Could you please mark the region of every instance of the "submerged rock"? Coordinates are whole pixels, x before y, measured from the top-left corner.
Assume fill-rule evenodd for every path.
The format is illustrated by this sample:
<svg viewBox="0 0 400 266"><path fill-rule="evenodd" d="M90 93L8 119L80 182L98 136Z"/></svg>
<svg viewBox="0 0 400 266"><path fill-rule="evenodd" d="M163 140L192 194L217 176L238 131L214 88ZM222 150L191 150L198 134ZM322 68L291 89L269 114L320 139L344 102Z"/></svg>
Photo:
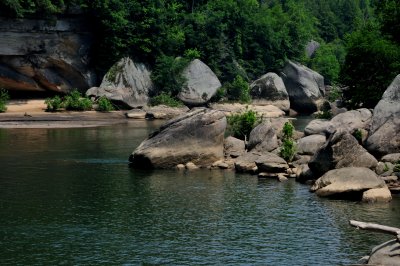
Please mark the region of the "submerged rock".
<svg viewBox="0 0 400 266"><path fill-rule="evenodd" d="M173 168L179 164L185 164L191 162L200 167L210 166L216 161L223 159L223 151L224 135L227 122L224 114L221 112L202 108L193 110L183 115L169 121L156 132L150 135L149 138L143 141L130 157L131 166L138 168Z"/></svg>

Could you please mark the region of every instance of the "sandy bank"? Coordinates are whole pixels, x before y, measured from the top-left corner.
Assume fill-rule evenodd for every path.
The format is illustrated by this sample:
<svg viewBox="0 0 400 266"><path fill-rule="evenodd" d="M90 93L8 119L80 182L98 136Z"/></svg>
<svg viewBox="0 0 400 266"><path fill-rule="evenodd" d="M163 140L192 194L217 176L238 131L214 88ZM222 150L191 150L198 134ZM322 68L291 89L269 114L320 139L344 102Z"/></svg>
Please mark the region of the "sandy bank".
<svg viewBox="0 0 400 266"><path fill-rule="evenodd" d="M126 123L127 121L124 111L116 111L105 113L93 111L77 112L69 112L65 111L59 112L45 112L46 106L43 100L13 100L8 103L6 113L0 113L0 128L64 128L91 127L104 126L122 123Z"/></svg>

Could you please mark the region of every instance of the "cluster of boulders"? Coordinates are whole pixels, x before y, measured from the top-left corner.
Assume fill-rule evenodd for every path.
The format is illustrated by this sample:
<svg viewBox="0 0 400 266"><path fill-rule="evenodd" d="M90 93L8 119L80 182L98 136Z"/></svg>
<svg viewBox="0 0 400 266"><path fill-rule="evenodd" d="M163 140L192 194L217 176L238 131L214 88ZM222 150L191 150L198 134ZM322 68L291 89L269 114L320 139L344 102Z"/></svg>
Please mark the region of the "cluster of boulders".
<svg viewBox="0 0 400 266"><path fill-rule="evenodd" d="M280 76L275 73L267 73L250 84L250 93L252 100L252 106L250 107L266 117L279 117L289 113L291 108L301 113L311 113L319 110L322 105L325 92L324 79L320 74L300 64L288 61ZM135 63L129 58L122 58L106 73L99 87L92 87L86 92L87 96L96 98L103 96L124 107L135 109L128 113L128 117L135 118L143 118L143 112L138 111L148 106L150 99L149 95L154 94L154 86L151 79L151 71L143 64ZM247 105L235 104L209 104L210 99L216 94L221 84L214 72L200 60L195 59L181 72L186 81L177 97L188 107L210 105L211 109L219 110L225 113L241 112ZM165 107L163 113L168 113ZM160 117L168 117L172 115L165 115ZM173 109L171 113L177 113Z"/></svg>
<svg viewBox="0 0 400 266"><path fill-rule="evenodd" d="M368 202L386 202L391 200L391 194L400 191L400 143L399 139L400 125L398 117L400 106L400 74L388 88L381 101L373 111L364 108L340 113L330 120L314 119L306 126L304 132L295 132L294 137L297 144L297 153L290 163L279 156L282 143L282 131L284 124L290 120L282 117L272 118L264 118L262 122L252 130L248 140L244 141L230 136L224 139L227 123L224 111L207 108L195 108L169 121L140 145L129 158L134 167L193 169L204 167L211 169L233 169L238 172L256 174L261 178L273 178L284 181L291 177L295 178L300 182L312 184L311 190L320 196L358 199ZM381 104L382 101L389 104Z"/></svg>

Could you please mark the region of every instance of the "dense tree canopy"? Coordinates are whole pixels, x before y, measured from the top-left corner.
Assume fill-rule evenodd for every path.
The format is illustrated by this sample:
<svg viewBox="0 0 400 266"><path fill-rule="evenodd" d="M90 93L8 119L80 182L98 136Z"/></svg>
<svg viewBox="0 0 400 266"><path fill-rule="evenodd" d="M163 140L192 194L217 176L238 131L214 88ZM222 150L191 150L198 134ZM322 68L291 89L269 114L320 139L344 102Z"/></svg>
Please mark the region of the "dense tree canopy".
<svg viewBox="0 0 400 266"><path fill-rule="evenodd" d="M171 73L165 67L173 71L176 57L198 57L212 68L221 80L230 84L240 76L245 80L250 81L269 71L279 71L287 59L298 61L309 66L324 75L328 83L341 83L350 86L349 101L355 106L362 104L372 106L395 74L399 72L400 18L400 0L207 0L143 0L139 1L127 0L2 0L0 4L0 14L17 17L41 16L50 17L68 11L71 6L80 6L96 23L98 41L94 51L96 65L100 71L105 71L122 56L129 56L154 68L159 81L168 80L162 73ZM321 47L310 59L305 56L304 47L311 39L321 43ZM173 95L177 93L171 84L168 88Z"/></svg>

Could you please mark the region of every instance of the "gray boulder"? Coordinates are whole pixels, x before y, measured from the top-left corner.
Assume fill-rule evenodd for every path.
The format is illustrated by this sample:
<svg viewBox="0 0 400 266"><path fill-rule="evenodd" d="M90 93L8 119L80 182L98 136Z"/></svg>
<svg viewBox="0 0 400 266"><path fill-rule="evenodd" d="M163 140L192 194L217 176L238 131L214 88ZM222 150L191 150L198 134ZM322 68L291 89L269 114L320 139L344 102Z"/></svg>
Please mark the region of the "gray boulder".
<svg viewBox="0 0 400 266"><path fill-rule="evenodd" d="M326 141L326 137L322 135L312 135L304 137L298 140L297 147L297 153L301 155L314 155L318 150L318 149L324 145Z"/></svg>
<svg viewBox="0 0 400 266"><path fill-rule="evenodd" d="M373 248L368 261L368 265L381 265L400 266L400 244L398 240L394 239Z"/></svg>
<svg viewBox="0 0 400 266"><path fill-rule="evenodd" d="M164 105L160 105L156 106L148 106L143 108L143 109L146 113L146 118L151 119L171 119L178 116L183 114L189 111L189 108L185 106L181 107L171 107Z"/></svg>
<svg viewBox="0 0 400 266"><path fill-rule="evenodd" d="M388 154L382 157L381 161L384 162L396 163L400 161L400 153L395 153L391 154Z"/></svg>
<svg viewBox="0 0 400 266"><path fill-rule="evenodd" d="M255 162L263 155L263 154L264 153L252 151L254 152L249 152L237 158L234 163L235 169L238 172L253 173L251 174L257 173L258 169Z"/></svg>
<svg viewBox="0 0 400 266"><path fill-rule="evenodd" d="M354 110L353 110L342 113L339 114L332 118L330 122L332 126L336 129L342 129L347 131L351 133L358 129L368 129L369 125L371 121L372 115L371 111L365 108Z"/></svg>
<svg viewBox="0 0 400 266"><path fill-rule="evenodd" d="M287 169L289 169L289 167L285 160L278 156L272 153L264 153L263 155L258 158L255 162L259 172L274 173L286 173Z"/></svg>
<svg viewBox="0 0 400 266"><path fill-rule="evenodd" d="M331 196L343 193L353 193L357 196L361 196L362 192L370 189L387 187L384 181L378 178L378 176L371 170L367 168L359 167L347 167L345 168L331 170L323 175L323 176L316 180L315 184L309 189L313 192L316 192L317 195L323 197Z"/></svg>
<svg viewBox="0 0 400 266"><path fill-rule="evenodd" d="M349 132L345 131L337 131L331 135L327 141L315 154L309 163L309 166L312 172L318 176L322 175L331 169L335 169L347 167L365 167L374 169L378 162L372 155L367 152Z"/></svg>
<svg viewBox="0 0 400 266"><path fill-rule="evenodd" d="M329 120L319 119L314 119L308 123L304 130L305 135L313 135L317 134L324 135L329 135L334 132L334 129L330 121Z"/></svg>
<svg viewBox="0 0 400 266"><path fill-rule="evenodd" d="M217 161L223 159L223 151L224 135L227 123L225 115L221 112L202 108L203 109L196 109L190 112L169 121L156 132L152 134L136 148L129 159L133 167L142 168L173 168L179 164L184 164L191 162L200 167L210 166Z"/></svg>
<svg viewBox="0 0 400 266"><path fill-rule="evenodd" d="M285 86L281 77L274 73L267 73L260 78L253 82L250 86L250 96L251 94L253 104L260 105L273 105L278 107L282 110L287 112L290 108L289 96L286 90Z"/></svg>
<svg viewBox="0 0 400 266"><path fill-rule="evenodd" d="M384 186L386 187L378 188L376 188L370 189L364 192L362 196L362 201L365 202L371 203L378 202L390 202L392 199L391 193L388 187Z"/></svg>
<svg viewBox="0 0 400 266"><path fill-rule="evenodd" d="M366 148L372 153L382 156L391 153L400 153L400 77L400 73L394 80L384 93L381 99L374 109L369 136L365 144Z"/></svg>
<svg viewBox="0 0 400 266"><path fill-rule="evenodd" d="M277 148L278 146L278 139L274 129L271 122L267 120L263 122L254 128L250 133L248 144L248 146L247 146L249 150L264 151L271 151Z"/></svg>
<svg viewBox="0 0 400 266"><path fill-rule="evenodd" d="M185 104L194 106L203 104L207 102L214 96L217 91L221 86L221 84L219 80L215 74L208 66L198 59L195 59L184 69L182 74L186 79L187 81L181 92L179 93L178 98Z"/></svg>
<svg viewBox="0 0 400 266"><path fill-rule="evenodd" d="M85 19L79 18L58 18L53 25L48 20L32 19L10 19L0 18L0 87L10 90L21 91L40 92L44 91L67 92L74 88L81 90L86 90L90 87L95 85L96 77L94 70L89 67L90 63L89 52L93 42L93 37L88 27L88 23Z"/></svg>
<svg viewBox="0 0 400 266"><path fill-rule="evenodd" d="M224 154L225 158L230 158L228 157L235 158L236 158L244 154L245 152L245 144L243 140L238 139L231 136L230 136L226 138L224 142Z"/></svg>
<svg viewBox="0 0 400 266"><path fill-rule="evenodd" d="M144 64L135 63L129 58L123 58L112 66L104 77L100 87L96 87L89 89L86 93L87 96L92 97L99 97L104 96L113 101L127 106L131 108L143 107L147 105L149 100L148 92L154 87L150 77L150 73Z"/></svg>
<svg viewBox="0 0 400 266"><path fill-rule="evenodd" d="M325 91L324 80L323 76L312 70L300 64L288 61L285 66L283 70L281 75L289 95L291 108L295 110L300 113L312 113L317 111L322 102Z"/></svg>

